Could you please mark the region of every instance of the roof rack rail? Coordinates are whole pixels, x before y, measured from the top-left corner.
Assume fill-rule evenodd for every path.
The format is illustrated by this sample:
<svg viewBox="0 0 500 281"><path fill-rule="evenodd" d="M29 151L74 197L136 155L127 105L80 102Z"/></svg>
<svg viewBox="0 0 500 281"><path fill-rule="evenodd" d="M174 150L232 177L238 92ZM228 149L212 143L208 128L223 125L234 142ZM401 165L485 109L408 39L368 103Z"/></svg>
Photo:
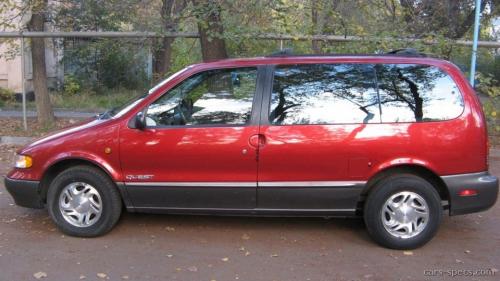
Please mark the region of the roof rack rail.
<svg viewBox="0 0 500 281"><path fill-rule="evenodd" d="M291 48L286 48L282 49L267 56L270 57L276 57L285 56L289 56L293 55L293 49Z"/></svg>
<svg viewBox="0 0 500 281"><path fill-rule="evenodd" d="M420 52L413 48L407 48L397 49L386 52L377 52L373 54L349 54L333 53L311 54L294 54L293 49L289 48L285 48L266 56L267 57L285 57L290 56L297 57L301 57L336 56L334 57L343 56L390 56L413 57L432 57L431 55L424 53Z"/></svg>
<svg viewBox="0 0 500 281"><path fill-rule="evenodd" d="M417 57L428 57L428 55L417 50L413 48L403 48L401 49L396 49L385 53L385 54L390 55L408 56Z"/></svg>

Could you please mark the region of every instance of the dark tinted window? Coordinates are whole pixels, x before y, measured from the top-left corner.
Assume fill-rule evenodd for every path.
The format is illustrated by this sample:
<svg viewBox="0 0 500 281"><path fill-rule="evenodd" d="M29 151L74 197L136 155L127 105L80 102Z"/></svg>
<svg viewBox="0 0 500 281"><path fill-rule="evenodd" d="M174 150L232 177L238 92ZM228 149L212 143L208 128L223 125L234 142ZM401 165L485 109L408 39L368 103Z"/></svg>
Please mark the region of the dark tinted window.
<svg viewBox="0 0 500 281"><path fill-rule="evenodd" d="M315 65L304 65L282 66L275 68L270 113L270 123L275 124L327 124L350 123L373 123L380 122L378 101L375 83L373 65L353 64L317 64Z"/></svg>
<svg viewBox="0 0 500 281"><path fill-rule="evenodd" d="M452 119L459 116L463 110L463 101L459 90L451 77L437 67L424 65L396 64L376 65L382 113L382 122L413 122L447 120Z"/></svg>
<svg viewBox="0 0 500 281"><path fill-rule="evenodd" d="M250 119L254 94L255 92L257 71L256 68L242 68L239 69L211 70L197 74L187 79L177 86L165 94L159 99L149 106L146 117L147 126L195 125L216 124L230 124L239 125L246 124Z"/></svg>

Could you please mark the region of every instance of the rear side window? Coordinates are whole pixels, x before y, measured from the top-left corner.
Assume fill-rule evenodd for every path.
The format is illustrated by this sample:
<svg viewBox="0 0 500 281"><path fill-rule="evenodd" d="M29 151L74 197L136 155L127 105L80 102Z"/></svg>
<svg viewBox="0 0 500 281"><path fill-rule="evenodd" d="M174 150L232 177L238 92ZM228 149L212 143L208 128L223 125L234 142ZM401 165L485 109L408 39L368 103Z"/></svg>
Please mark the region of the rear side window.
<svg viewBox="0 0 500 281"><path fill-rule="evenodd" d="M427 65L405 64L311 64L303 65L279 66L275 68L269 118L271 124L276 125L311 124L383 123L439 121L454 119L462 113L464 108L462 96L456 84L448 74L436 67Z"/></svg>
<svg viewBox="0 0 500 281"><path fill-rule="evenodd" d="M457 86L448 74L436 67L425 65L403 64L386 64L376 66L381 108L381 120L386 123L395 122L413 122L449 120L457 117L463 112L463 99Z"/></svg>
<svg viewBox="0 0 500 281"><path fill-rule="evenodd" d="M310 124L370 123L380 123L380 113L376 88L374 66L365 64L312 64L306 65L280 66L275 69L270 109L270 123L277 125Z"/></svg>

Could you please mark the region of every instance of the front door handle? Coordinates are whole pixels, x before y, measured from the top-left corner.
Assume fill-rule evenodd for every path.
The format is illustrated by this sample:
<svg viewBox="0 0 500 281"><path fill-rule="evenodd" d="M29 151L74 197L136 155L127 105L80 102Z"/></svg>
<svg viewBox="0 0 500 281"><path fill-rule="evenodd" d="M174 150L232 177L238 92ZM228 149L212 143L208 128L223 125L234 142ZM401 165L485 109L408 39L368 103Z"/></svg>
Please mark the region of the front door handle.
<svg viewBox="0 0 500 281"><path fill-rule="evenodd" d="M256 135L252 135L249 139L249 145L254 148L262 148L266 143L266 139L264 135L260 134L254 134Z"/></svg>

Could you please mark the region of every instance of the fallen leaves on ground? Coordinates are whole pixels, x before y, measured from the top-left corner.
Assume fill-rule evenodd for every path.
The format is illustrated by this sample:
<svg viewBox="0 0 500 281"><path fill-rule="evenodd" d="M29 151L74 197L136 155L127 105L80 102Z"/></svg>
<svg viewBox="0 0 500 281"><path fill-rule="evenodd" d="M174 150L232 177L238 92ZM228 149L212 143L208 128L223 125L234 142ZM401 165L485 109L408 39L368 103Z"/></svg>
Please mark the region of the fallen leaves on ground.
<svg viewBox="0 0 500 281"><path fill-rule="evenodd" d="M39 271L41 272L37 272L33 274L34 278L39 279L46 278L48 276L46 272Z"/></svg>
<svg viewBox="0 0 500 281"><path fill-rule="evenodd" d="M197 272L198 270L199 269L195 266L191 266L187 268L188 271L193 272Z"/></svg>

